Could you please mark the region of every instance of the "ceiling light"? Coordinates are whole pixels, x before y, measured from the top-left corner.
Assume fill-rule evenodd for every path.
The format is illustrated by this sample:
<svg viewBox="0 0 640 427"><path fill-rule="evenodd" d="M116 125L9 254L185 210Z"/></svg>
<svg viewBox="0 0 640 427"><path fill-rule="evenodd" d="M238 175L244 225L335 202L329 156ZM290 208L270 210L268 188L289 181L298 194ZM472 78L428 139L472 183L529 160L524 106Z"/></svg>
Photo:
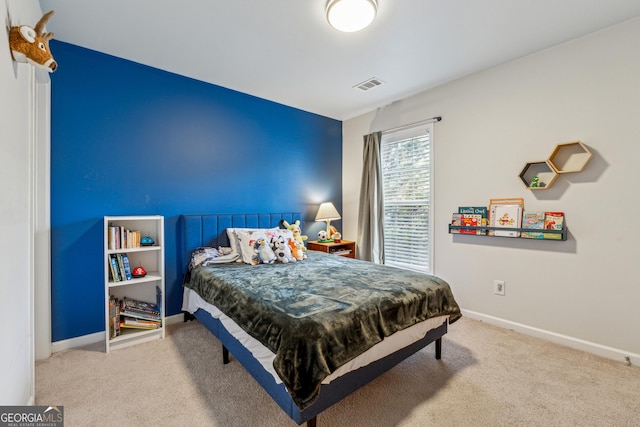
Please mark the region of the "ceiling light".
<svg viewBox="0 0 640 427"><path fill-rule="evenodd" d="M328 0L326 8L327 21L335 28L344 32L353 32L361 30L365 28L372 23L376 15L377 9L377 0Z"/></svg>

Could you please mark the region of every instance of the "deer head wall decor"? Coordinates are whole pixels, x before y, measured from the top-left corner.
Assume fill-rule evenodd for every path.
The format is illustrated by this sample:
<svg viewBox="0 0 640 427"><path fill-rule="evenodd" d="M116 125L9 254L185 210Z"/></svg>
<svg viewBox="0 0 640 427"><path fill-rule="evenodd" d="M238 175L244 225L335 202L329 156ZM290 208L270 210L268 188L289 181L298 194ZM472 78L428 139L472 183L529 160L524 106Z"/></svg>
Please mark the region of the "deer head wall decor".
<svg viewBox="0 0 640 427"><path fill-rule="evenodd" d="M50 11L42 16L34 28L24 25L16 27L11 27L9 37L10 47L13 59L18 62L26 62L43 69L52 72L56 70L57 64L53 58L48 43L53 37L53 33L44 33L44 28L47 22L54 13L54 11Z"/></svg>

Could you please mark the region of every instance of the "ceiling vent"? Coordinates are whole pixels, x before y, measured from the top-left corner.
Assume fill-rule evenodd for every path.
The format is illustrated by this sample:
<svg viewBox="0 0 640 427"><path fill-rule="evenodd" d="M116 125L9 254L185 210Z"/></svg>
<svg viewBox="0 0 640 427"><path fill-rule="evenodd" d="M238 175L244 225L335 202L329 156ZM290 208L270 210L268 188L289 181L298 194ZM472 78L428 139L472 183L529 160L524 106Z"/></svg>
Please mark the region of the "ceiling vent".
<svg viewBox="0 0 640 427"><path fill-rule="evenodd" d="M384 82L377 78L373 77L369 79L358 84L352 87L359 89L363 91L367 91L383 84Z"/></svg>

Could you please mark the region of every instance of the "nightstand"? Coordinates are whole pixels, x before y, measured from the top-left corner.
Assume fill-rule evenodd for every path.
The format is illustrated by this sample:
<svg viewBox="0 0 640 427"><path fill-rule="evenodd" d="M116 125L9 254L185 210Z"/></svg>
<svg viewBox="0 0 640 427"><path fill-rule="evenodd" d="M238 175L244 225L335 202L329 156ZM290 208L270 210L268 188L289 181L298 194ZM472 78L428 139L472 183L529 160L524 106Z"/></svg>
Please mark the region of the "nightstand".
<svg viewBox="0 0 640 427"><path fill-rule="evenodd" d="M335 242L330 242L308 241L307 244L307 249L311 250L315 250L346 257L351 258L355 258L356 252L356 244L354 241L342 240L339 243Z"/></svg>

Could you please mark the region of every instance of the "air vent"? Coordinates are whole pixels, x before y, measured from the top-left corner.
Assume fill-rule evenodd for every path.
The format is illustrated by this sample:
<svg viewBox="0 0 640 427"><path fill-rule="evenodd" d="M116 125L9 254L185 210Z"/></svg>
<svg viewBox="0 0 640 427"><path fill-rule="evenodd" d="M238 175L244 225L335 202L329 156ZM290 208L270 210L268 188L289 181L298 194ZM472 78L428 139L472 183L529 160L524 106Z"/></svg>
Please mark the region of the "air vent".
<svg viewBox="0 0 640 427"><path fill-rule="evenodd" d="M363 91L367 91L383 84L385 82L377 78L373 77L369 79L354 86L353 85L354 88L359 89Z"/></svg>

